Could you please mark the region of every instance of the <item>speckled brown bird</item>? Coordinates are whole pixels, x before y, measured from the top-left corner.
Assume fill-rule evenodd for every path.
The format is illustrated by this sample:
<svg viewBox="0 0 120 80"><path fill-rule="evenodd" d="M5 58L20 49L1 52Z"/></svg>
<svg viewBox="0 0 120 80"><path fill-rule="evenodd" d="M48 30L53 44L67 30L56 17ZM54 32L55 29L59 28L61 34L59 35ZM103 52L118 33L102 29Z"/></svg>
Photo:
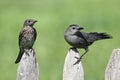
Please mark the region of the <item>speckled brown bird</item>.
<svg viewBox="0 0 120 80"><path fill-rule="evenodd" d="M17 58L15 62L16 64L20 62L21 59L24 52L24 49L31 49L36 39L37 33L35 29L34 27L33 29L33 26L37 21L38 20L28 19L26 21L25 19L25 23L24 21L23 27L20 33L19 34L19 48L20 50Z"/></svg>

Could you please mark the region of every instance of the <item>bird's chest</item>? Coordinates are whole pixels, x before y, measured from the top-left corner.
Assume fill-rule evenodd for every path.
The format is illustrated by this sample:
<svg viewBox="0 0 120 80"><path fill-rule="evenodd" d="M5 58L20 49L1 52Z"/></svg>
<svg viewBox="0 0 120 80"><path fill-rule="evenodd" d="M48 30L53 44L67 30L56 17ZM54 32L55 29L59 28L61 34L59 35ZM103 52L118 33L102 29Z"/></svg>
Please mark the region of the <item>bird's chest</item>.
<svg viewBox="0 0 120 80"><path fill-rule="evenodd" d="M28 28L23 30L23 35L24 33L23 38L24 38L28 41L31 41L34 37L34 30L32 28Z"/></svg>
<svg viewBox="0 0 120 80"><path fill-rule="evenodd" d="M77 47L81 47L85 45L85 43L84 39L80 38L82 37L74 36L66 36L66 41L72 46Z"/></svg>
<svg viewBox="0 0 120 80"><path fill-rule="evenodd" d="M24 47L28 47L33 45L34 41L34 37L35 39L34 34L34 30L31 28L26 28L23 30L23 34L22 37L23 35L21 44L25 45L24 46Z"/></svg>
<svg viewBox="0 0 120 80"><path fill-rule="evenodd" d="M71 44L77 44L83 41L83 39L79 38L76 36L66 36L66 41Z"/></svg>

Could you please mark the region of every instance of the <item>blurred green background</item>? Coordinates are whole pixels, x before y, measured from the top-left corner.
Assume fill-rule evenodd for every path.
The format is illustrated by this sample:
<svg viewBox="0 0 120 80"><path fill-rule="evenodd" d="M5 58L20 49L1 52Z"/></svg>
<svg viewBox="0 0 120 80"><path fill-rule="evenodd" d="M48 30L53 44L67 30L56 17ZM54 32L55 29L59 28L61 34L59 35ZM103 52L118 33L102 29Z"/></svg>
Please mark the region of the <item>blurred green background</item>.
<svg viewBox="0 0 120 80"><path fill-rule="evenodd" d="M40 71L40 80L62 80L62 74L63 70L64 60L68 51L70 47L65 41L63 36L64 32L68 26L69 25L73 23L79 24L85 28L84 31L87 32L91 32L95 31L100 32L106 32L112 35L114 39L108 40L99 41L90 46L89 48L89 52L84 57L82 61L84 69L85 75L85 80L104 80L104 72L110 56L113 49L118 48L119 48L120 35L120 1L118 0L0 0L0 80L15 80L16 78L16 73L18 65L14 64L14 62L17 56L19 51L18 44L18 36L21 29L23 25L24 20L28 18L32 18L38 20L38 21L35 25L38 34L37 39L34 45L34 48L36 52L37 62L38 60ZM80 54L84 52L84 50L79 50Z"/></svg>

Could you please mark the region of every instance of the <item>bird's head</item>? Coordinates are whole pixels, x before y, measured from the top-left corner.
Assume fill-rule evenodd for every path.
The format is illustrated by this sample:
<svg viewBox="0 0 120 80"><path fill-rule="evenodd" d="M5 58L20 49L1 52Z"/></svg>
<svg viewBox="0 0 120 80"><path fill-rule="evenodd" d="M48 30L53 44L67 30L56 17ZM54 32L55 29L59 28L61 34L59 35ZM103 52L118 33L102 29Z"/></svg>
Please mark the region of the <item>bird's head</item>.
<svg viewBox="0 0 120 80"><path fill-rule="evenodd" d="M38 20L30 19L26 19L24 23L24 26L31 26L32 27L37 21Z"/></svg>
<svg viewBox="0 0 120 80"><path fill-rule="evenodd" d="M71 26L70 24L67 30L69 32L72 34L75 34L81 30L85 29L84 28L79 26L80 25L75 24L71 24Z"/></svg>

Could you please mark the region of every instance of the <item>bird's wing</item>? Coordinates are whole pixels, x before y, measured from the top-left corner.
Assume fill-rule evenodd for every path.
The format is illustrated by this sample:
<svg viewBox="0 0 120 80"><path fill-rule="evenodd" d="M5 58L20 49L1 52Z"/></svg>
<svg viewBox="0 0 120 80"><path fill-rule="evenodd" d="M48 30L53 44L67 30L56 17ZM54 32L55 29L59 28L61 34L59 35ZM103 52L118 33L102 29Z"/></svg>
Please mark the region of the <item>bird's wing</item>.
<svg viewBox="0 0 120 80"><path fill-rule="evenodd" d="M23 30L21 30L21 32L19 34L19 46L20 48L20 44L23 36Z"/></svg>
<svg viewBox="0 0 120 80"><path fill-rule="evenodd" d="M98 39L97 38L98 33L96 32L91 32L89 33L88 34L88 40L87 38L88 42L93 42Z"/></svg>
<svg viewBox="0 0 120 80"><path fill-rule="evenodd" d="M35 28L33 28L34 30L34 38L35 36L34 41L35 41L37 36L37 32Z"/></svg>
<svg viewBox="0 0 120 80"><path fill-rule="evenodd" d="M88 44L87 37L89 37L85 34L87 33L79 32L78 31L77 36L82 38L83 40L84 38L85 43Z"/></svg>

